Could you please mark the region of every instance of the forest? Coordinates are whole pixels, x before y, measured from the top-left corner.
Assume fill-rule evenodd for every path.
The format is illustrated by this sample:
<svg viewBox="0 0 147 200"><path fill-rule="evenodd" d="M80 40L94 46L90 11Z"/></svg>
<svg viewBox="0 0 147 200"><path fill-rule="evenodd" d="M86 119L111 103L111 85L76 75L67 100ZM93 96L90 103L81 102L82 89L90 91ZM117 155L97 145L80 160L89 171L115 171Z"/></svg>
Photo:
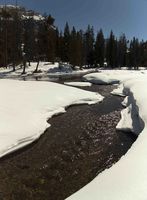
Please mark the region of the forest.
<svg viewBox="0 0 147 200"><path fill-rule="evenodd" d="M12 65L15 72L15 66L21 63L25 66L27 62L29 63L33 61L39 62L40 61L61 62L67 63L71 64L74 69L75 66L98 67L103 67L116 68L127 67L133 69L138 69L138 67L145 67L147 63L147 42L142 40L142 41L134 37L130 40L127 39L124 33L117 38L111 29L110 34L106 39L102 29L98 30L94 30L94 26L88 25L86 30L78 30L74 27L71 28L67 22L63 30L59 30L55 23L55 19L50 15L44 14L44 16L39 20L34 19L33 14L24 17L23 13L28 14L28 11L24 8L22 8L17 6L10 9L11 8L4 7L0 9L0 67L6 67ZM25 68L24 71L25 74Z"/></svg>

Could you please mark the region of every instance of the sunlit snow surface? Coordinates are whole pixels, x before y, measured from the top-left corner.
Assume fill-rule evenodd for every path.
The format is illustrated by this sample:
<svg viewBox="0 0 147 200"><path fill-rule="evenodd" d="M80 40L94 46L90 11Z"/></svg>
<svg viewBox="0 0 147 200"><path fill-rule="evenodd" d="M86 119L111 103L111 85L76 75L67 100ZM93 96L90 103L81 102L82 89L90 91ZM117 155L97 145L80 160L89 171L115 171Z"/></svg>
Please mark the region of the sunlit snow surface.
<svg viewBox="0 0 147 200"><path fill-rule="evenodd" d="M66 64L62 66L59 65L59 63L55 63L53 64L49 62L40 62L39 65L38 69L38 73L34 73L35 69L36 69L37 63L35 62L31 62L30 65L27 63L26 72L25 74L22 74L23 70L23 67L21 66L16 66L16 70L14 72L13 69L11 66L6 69L7 68L0 68L0 78L16 79L20 79L25 78L25 80L36 80L33 78L42 77L43 80L48 77L54 77L66 76L90 73L91 72L93 72L97 69L87 69L79 70L81 69L74 70L69 66L71 65Z"/></svg>
<svg viewBox="0 0 147 200"><path fill-rule="evenodd" d="M112 79L116 78L115 79L122 83L122 86L113 93L118 94L124 94L128 96L123 103L124 106L126 106L126 110L122 111L122 118L119 123L117 128L127 131L128 130L135 130L136 123L138 123L139 129L136 134L139 134L140 129L141 132L138 138L126 155L121 158L119 162L118 162L109 169L107 169L99 175L90 183L78 192L66 199L71 200L147 200L147 92L146 88L147 82L147 75L146 71L123 71L102 71L99 76L98 74L88 75L87 81L93 80L97 83L103 79L102 77L104 76L105 81L110 83ZM107 80L105 78L107 75ZM133 125L135 121L135 126Z"/></svg>
<svg viewBox="0 0 147 200"><path fill-rule="evenodd" d="M4 155L30 143L39 138L41 134L43 134L46 128L49 127L47 120L54 115L60 113L65 112L64 108L70 105L75 104L81 104L85 103L90 104L98 102L103 100L103 97L97 93L90 92L78 89L73 87L65 86L60 84L49 82L44 82L28 81L0 80L0 94L1 92L0 101L0 157L4 156Z"/></svg>
<svg viewBox="0 0 147 200"><path fill-rule="evenodd" d="M92 86L92 84L88 82L64 82L65 85L73 86L82 87L88 87Z"/></svg>
<svg viewBox="0 0 147 200"><path fill-rule="evenodd" d="M123 81L129 80L133 78L136 78L146 74L146 71L144 70L137 71L129 70L101 70L97 73L93 73L85 75L83 78L85 81L88 81L92 83L99 84L116 84L120 82L125 82Z"/></svg>

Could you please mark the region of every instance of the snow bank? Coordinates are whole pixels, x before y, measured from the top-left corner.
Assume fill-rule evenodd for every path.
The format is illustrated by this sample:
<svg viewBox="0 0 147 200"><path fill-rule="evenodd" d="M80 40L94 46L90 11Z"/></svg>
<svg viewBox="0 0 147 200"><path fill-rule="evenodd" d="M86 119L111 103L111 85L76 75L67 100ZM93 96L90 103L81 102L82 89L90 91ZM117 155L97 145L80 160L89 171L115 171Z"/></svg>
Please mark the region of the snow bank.
<svg viewBox="0 0 147 200"><path fill-rule="evenodd" d="M86 103L90 104L102 101L103 97L97 93L90 92L79 89L58 84L49 82L35 82L31 81L29 82L9 80L0 80L0 90L1 94L0 103L0 157L1 157L11 152L32 142L38 138L43 134L45 130L49 125L46 120L58 113L65 112L64 108L72 104L81 104Z"/></svg>
<svg viewBox="0 0 147 200"><path fill-rule="evenodd" d="M116 127L117 130L120 130L126 132L131 132L137 135L142 131L143 127L143 123L138 114L137 106L133 103L130 104L130 105L123 110L121 112L121 119L117 126Z"/></svg>
<svg viewBox="0 0 147 200"><path fill-rule="evenodd" d="M95 84L115 84L120 82L116 79L114 79L109 76L105 74L97 73L93 73L91 74L86 75L82 78L85 80Z"/></svg>
<svg viewBox="0 0 147 200"><path fill-rule="evenodd" d="M115 84L123 82L129 80L133 78L139 77L145 75L146 75L147 72L145 71L141 71L125 70L101 70L97 73L93 73L83 76L83 79L86 81L96 84Z"/></svg>
<svg viewBox="0 0 147 200"><path fill-rule="evenodd" d="M88 82L64 82L65 85L74 86L84 87L88 87L92 86L92 84Z"/></svg>
<svg viewBox="0 0 147 200"><path fill-rule="evenodd" d="M106 170L99 175L90 183L78 192L66 199L69 200L99 200L97 199L104 200L147 200L147 91L146 93L147 76L139 78L131 79L124 82L123 87L123 92L128 96L123 103L127 108L123 112L121 121L119 125L120 129L124 127L131 129L135 127L131 123L136 123L137 115L138 115L137 125L142 131L136 141L126 155L121 158L119 162L118 162L109 169ZM133 114L135 116L130 116Z"/></svg>
<svg viewBox="0 0 147 200"><path fill-rule="evenodd" d="M137 135L141 132L144 127L144 123L141 118L139 114L140 104L138 108L138 104L136 102L139 97L134 97L134 95L138 94L138 85L140 85L140 83L143 83L146 84L146 81L147 75L146 78L134 79L124 82L123 87L125 88L122 90L121 88L118 88L118 94L121 94L121 89L123 93L127 96L122 103L123 106L126 107L125 109L121 111L121 119L116 128L119 130L122 130L128 132L132 132ZM144 95L141 95L141 98L144 99ZM143 90L143 88L139 87L139 90ZM135 85L135 89L133 92L134 84ZM115 94L117 94L117 92L115 89ZM144 87L143 84L142 85L142 87ZM131 87L131 91L130 89Z"/></svg>
<svg viewBox="0 0 147 200"><path fill-rule="evenodd" d="M118 86L118 87L111 92L111 94L120 96L125 97L126 96L123 91L124 90L124 86L123 83L119 85Z"/></svg>

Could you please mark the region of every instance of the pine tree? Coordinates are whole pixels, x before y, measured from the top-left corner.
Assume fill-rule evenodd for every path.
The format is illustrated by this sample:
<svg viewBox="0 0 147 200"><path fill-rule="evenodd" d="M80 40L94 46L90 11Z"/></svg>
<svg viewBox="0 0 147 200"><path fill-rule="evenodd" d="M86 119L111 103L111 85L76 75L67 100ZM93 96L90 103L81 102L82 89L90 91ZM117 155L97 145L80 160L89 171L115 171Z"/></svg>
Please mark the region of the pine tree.
<svg viewBox="0 0 147 200"><path fill-rule="evenodd" d="M12 36L11 41L12 39L12 59L13 67L13 71L15 71L15 66L19 63L21 62L21 50L22 34L22 27L21 16L20 18L19 13L17 7L17 5L14 11L13 17L13 21ZM15 48L15 52L14 50Z"/></svg>
<svg viewBox="0 0 147 200"><path fill-rule="evenodd" d="M84 51L83 38L83 31L81 30L77 32L77 65L80 66L81 69L84 64L83 54L84 55L83 49Z"/></svg>
<svg viewBox="0 0 147 200"><path fill-rule="evenodd" d="M94 64L94 41L95 43L94 35L94 31L93 26L92 28L89 24L86 31L86 32L84 36L84 43L85 59L85 64L89 66L87 67L93 66Z"/></svg>
<svg viewBox="0 0 147 200"><path fill-rule="evenodd" d="M46 24L47 40L47 51L46 53L48 60L49 61L53 63L54 63L56 55L55 56L56 50L56 29L54 25L54 18L51 17L51 15L49 15L46 20Z"/></svg>
<svg viewBox="0 0 147 200"><path fill-rule="evenodd" d="M8 64L12 64L13 68L13 71L15 71L15 67L21 60L21 36L22 32L21 19L17 10L18 9L15 9L12 11L11 12L6 9L6 5L5 8L1 10L1 14L0 18L2 18L1 21L1 44L2 50L1 59L2 57L1 64L6 67L7 67ZM15 52L14 50L15 48Z"/></svg>
<svg viewBox="0 0 147 200"><path fill-rule="evenodd" d="M69 49L69 60L70 64L72 64L74 68L76 66L77 62L77 54L76 56L77 52L76 53L77 49L77 40L76 42L77 38L77 35L75 27L74 26L71 32L70 38Z"/></svg>
<svg viewBox="0 0 147 200"><path fill-rule="evenodd" d="M5 53L4 49L5 45L4 46L5 41L4 34L4 26L3 13L0 13L0 67L3 67L4 65L4 56L5 58L4 51Z"/></svg>
<svg viewBox="0 0 147 200"><path fill-rule="evenodd" d="M117 66L117 41L112 31L111 31L109 39L107 39L106 50L106 57L108 65L109 66L112 68L118 67Z"/></svg>
<svg viewBox="0 0 147 200"><path fill-rule="evenodd" d="M30 66L30 61L34 61L36 48L35 41L36 36L35 35L35 25L34 20L30 18L31 19L26 19L24 23L24 27L23 40L25 46L24 47L24 51L26 54L27 62L28 60L29 64Z"/></svg>
<svg viewBox="0 0 147 200"><path fill-rule="evenodd" d="M134 67L132 68L137 69L138 69L140 62L141 55L140 52L140 45L138 39L137 40L134 36L133 40L131 40L130 45L130 55L129 53L130 57L129 56L130 60L130 68Z"/></svg>
<svg viewBox="0 0 147 200"><path fill-rule="evenodd" d="M59 39L58 44L59 42L59 49L58 47L60 61L63 61L65 57L64 52L65 54L64 49L64 37L62 31L59 33Z"/></svg>
<svg viewBox="0 0 147 200"><path fill-rule="evenodd" d="M60 40L59 31L57 27L56 32L56 51L55 52L57 61L60 61L61 60L60 51Z"/></svg>
<svg viewBox="0 0 147 200"><path fill-rule="evenodd" d="M117 52L118 58L118 65L119 67L123 67L127 65L126 64L127 60L126 62L127 56L127 42L125 34L122 34L119 39L118 44L118 48Z"/></svg>
<svg viewBox="0 0 147 200"><path fill-rule="evenodd" d="M147 65L147 42L145 42L142 40L140 44L140 57L141 61L140 65L146 67Z"/></svg>
<svg viewBox="0 0 147 200"><path fill-rule="evenodd" d="M0 17L0 67L2 67L3 59L2 49L4 49L2 47L3 43L3 39L2 34L3 30L2 32L3 29L1 17L1 14Z"/></svg>
<svg viewBox="0 0 147 200"><path fill-rule="evenodd" d="M105 41L102 29L98 32L96 39L95 48L95 61L96 65L103 67L104 63L105 53Z"/></svg>
<svg viewBox="0 0 147 200"><path fill-rule="evenodd" d="M70 64L74 65L73 66L73 67L78 66L82 67L83 63L83 33L80 29L80 31L76 31L75 27L74 26L71 32L70 41L70 47L69 45L70 53L69 51L70 59Z"/></svg>
<svg viewBox="0 0 147 200"><path fill-rule="evenodd" d="M63 61L65 62L69 62L69 57L70 57L69 53L70 49L69 51L70 45L70 31L68 23L67 22L64 29L64 33L63 48Z"/></svg>
<svg viewBox="0 0 147 200"><path fill-rule="evenodd" d="M11 59L10 58L11 56L9 57L9 49L8 51L10 44L10 39L8 42L8 38L11 38L9 37L8 37L10 33L8 29L10 28L12 30L10 27L12 27L11 24L10 20L9 20L11 16L10 13L8 13L6 9L6 4L5 6L2 10L2 11L1 15L3 19L2 24L2 33L3 37L2 35L3 47L3 61L4 67L8 68L7 67L7 66L10 61ZM9 61L8 59L9 59L10 59Z"/></svg>

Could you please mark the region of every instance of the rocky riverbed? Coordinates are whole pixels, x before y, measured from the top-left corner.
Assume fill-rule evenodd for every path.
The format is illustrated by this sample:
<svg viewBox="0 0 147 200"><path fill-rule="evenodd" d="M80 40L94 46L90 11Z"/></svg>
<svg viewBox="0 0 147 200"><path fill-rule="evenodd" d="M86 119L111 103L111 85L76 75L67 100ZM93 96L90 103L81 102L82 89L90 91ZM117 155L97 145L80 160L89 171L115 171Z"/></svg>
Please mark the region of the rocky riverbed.
<svg viewBox="0 0 147 200"><path fill-rule="evenodd" d="M51 127L47 129L42 137L34 143L23 149L5 157L0 160L0 200L63 200L78 190L89 182L103 170L110 167L122 157L129 149L136 138L130 133L117 132L115 129L116 125L120 119L120 112L122 108L121 104L122 98L110 95L110 93L115 86L102 86L92 85L94 86L83 88L91 91L98 92L106 97L102 103L89 106L89 105L72 106L68 108L66 113L61 115L56 116L49 120Z"/></svg>

